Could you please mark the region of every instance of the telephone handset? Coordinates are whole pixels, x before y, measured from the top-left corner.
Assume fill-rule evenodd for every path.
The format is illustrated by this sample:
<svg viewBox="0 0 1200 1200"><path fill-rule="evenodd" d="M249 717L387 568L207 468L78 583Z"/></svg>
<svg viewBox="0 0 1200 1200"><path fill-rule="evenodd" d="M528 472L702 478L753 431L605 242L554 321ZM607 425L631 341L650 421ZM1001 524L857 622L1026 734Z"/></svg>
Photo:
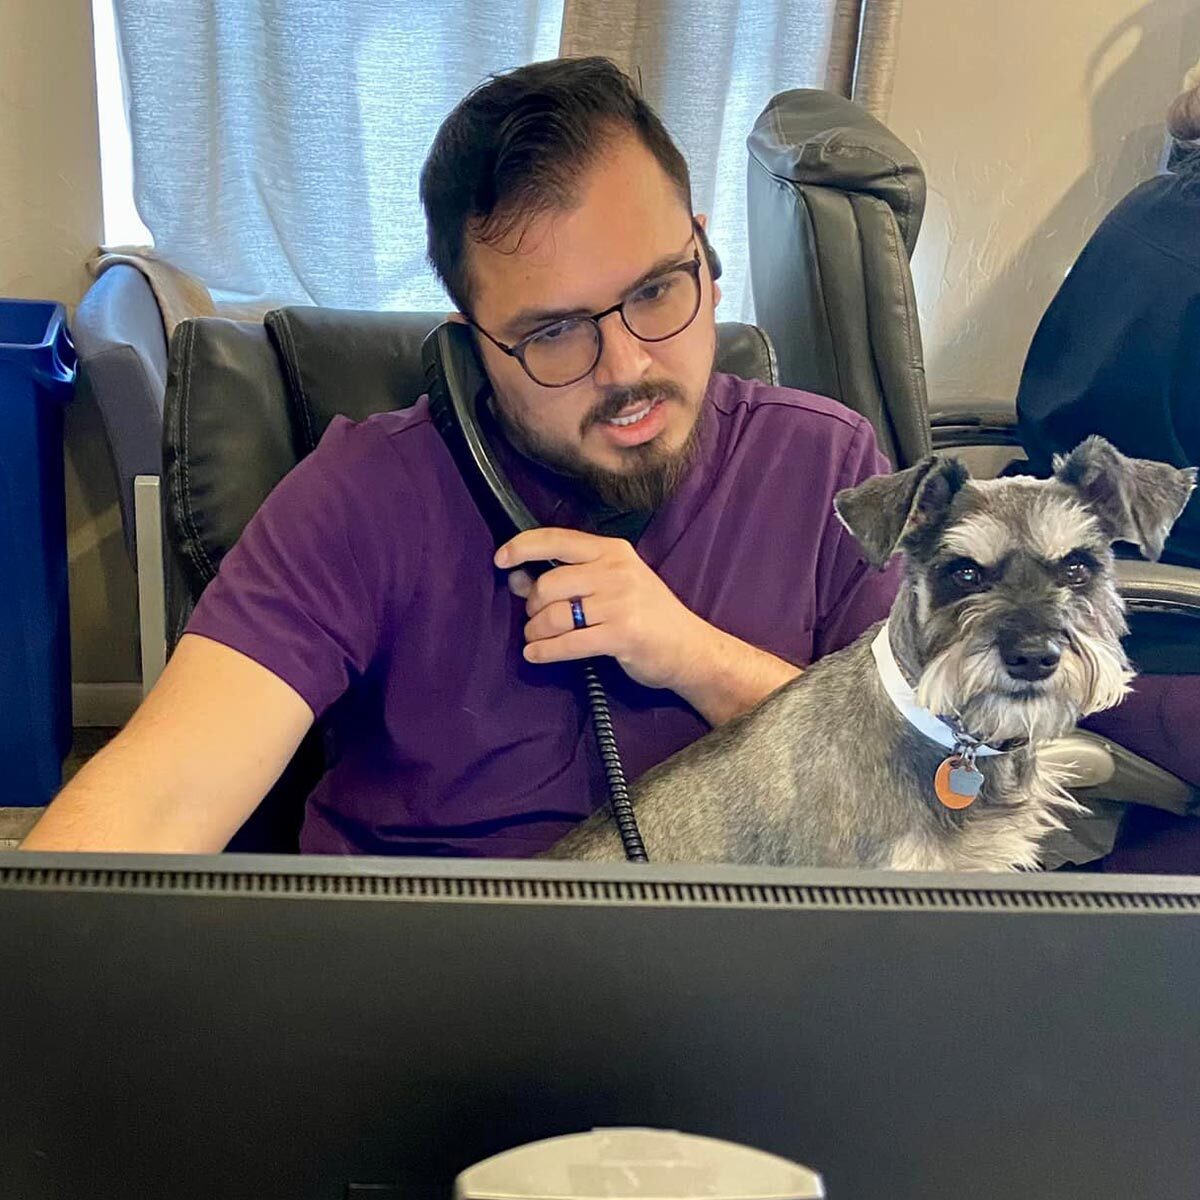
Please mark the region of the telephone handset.
<svg viewBox="0 0 1200 1200"><path fill-rule="evenodd" d="M426 337L422 347L422 360L432 420L449 450L498 546L519 533L537 527L539 523L506 479L479 420L479 406L488 402L491 388L477 354L471 329L462 322L443 322ZM594 664L585 660L583 667L594 731L606 775L612 812L629 861L646 862L647 856L635 819L613 730L607 699ZM560 564L553 561L523 564L522 569L534 577Z"/></svg>
<svg viewBox="0 0 1200 1200"><path fill-rule="evenodd" d="M471 331L465 323L446 321L431 332L423 343L422 358L432 417L498 546L522 531L536 528L539 523L505 478L479 421L479 406L487 403L491 388L478 358ZM557 563L527 564L522 568L535 576Z"/></svg>

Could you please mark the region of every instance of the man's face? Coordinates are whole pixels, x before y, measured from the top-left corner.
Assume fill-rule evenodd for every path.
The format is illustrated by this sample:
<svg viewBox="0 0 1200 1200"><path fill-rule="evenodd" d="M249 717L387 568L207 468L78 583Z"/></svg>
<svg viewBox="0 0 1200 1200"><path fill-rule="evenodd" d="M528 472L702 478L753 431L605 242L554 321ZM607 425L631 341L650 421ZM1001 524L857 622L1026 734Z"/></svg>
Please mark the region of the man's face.
<svg viewBox="0 0 1200 1200"><path fill-rule="evenodd" d="M700 309L690 326L665 341L643 342L633 335L616 312L601 321L602 351L593 373L565 387L545 387L533 381L518 361L477 335L485 366L494 388L498 415L516 446L549 466L587 481L609 503L622 508L652 508L672 487L688 461L715 353L715 305L720 296L702 256ZM510 346L565 315L586 315L609 308L634 292L651 270L688 263L699 250L690 215L667 174L634 136L615 138L582 179L576 208L537 216L496 246L470 241L468 265L474 293L473 319L500 341Z"/></svg>

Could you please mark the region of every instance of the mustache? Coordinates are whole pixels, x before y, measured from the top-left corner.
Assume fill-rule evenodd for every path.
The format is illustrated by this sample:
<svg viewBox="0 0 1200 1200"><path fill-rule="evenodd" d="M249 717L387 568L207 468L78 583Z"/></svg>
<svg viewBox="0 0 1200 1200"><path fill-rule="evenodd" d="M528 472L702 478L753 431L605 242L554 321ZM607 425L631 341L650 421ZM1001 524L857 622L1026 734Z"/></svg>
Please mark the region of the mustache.
<svg viewBox="0 0 1200 1200"><path fill-rule="evenodd" d="M580 431L582 435L593 425L616 417L624 409L632 405L642 405L659 400L671 399L681 401L685 399L682 388L671 380L645 381L632 387L612 389L598 402L582 421Z"/></svg>

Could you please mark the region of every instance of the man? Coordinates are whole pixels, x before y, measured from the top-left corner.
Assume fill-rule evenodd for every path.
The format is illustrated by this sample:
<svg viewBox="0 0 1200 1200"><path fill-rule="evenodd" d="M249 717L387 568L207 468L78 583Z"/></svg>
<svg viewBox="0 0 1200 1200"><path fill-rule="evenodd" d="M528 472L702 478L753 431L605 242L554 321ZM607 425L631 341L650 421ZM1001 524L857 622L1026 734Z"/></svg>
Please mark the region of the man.
<svg viewBox="0 0 1200 1200"><path fill-rule="evenodd" d="M495 393L491 416L510 478L543 526L496 548L434 426L425 403L356 424L336 420L315 452L278 486L221 566L159 683L125 731L64 790L26 841L26 848L219 851L270 787L315 719L324 731L328 771L308 803L301 845L308 852L527 856L547 848L604 798L603 773L581 696L579 658L601 657L627 776L631 778L768 695L814 658L846 644L889 609L896 581L871 572L832 512L834 493L886 468L867 422L827 400L712 374L717 299L702 217L693 218L687 166L660 122L611 62L588 59L535 64L491 81L467 97L441 127L421 177L431 261L475 339ZM531 582L520 565L548 558L565 564Z"/></svg>

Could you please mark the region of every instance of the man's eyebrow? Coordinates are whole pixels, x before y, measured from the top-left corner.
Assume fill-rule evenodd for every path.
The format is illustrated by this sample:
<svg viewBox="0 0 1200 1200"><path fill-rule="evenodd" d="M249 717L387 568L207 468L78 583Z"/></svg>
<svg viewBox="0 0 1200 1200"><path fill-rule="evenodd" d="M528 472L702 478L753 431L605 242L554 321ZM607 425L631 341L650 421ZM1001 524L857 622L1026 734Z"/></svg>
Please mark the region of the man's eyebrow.
<svg viewBox="0 0 1200 1200"><path fill-rule="evenodd" d="M572 318L589 316L595 309L577 307L556 309L532 308L520 310L503 328L503 333L508 339L517 340L541 326ZM660 258L620 293L622 297L627 296L652 278L673 267L682 266L687 258L687 249L692 240L690 236L688 242L680 251Z"/></svg>

